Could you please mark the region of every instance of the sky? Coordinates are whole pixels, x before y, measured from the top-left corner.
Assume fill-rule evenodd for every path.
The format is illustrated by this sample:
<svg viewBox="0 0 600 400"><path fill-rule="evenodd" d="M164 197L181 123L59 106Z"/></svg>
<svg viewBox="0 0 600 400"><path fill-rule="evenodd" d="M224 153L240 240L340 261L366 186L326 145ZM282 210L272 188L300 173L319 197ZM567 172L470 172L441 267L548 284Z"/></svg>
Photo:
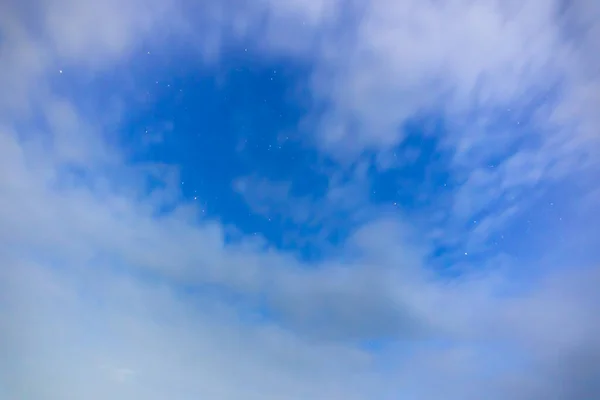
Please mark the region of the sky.
<svg viewBox="0 0 600 400"><path fill-rule="evenodd" d="M593 0L369 0L230 0L193 2L186 0L10 0L0 3L0 398L9 400L120 399L228 399L587 400L600 398L600 159L600 3Z"/></svg>

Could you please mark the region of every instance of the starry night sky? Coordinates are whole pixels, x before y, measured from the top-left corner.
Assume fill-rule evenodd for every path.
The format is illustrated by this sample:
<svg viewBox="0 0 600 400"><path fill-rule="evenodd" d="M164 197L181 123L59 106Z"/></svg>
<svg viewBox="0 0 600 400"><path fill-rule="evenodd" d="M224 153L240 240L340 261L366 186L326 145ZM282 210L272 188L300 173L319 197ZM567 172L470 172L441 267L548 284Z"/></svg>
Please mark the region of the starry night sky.
<svg viewBox="0 0 600 400"><path fill-rule="evenodd" d="M324 0L193 3L179 0L121 1L28 0L0 6L0 83L4 89L0 97L0 314L0 397L9 399L122 398L307 399L529 399L588 400L600 396L595 378L600 372L600 320L596 314L600 276L600 181L599 56L600 10L593 1L500 3L491 0L427 2L375 0L362 3Z"/></svg>

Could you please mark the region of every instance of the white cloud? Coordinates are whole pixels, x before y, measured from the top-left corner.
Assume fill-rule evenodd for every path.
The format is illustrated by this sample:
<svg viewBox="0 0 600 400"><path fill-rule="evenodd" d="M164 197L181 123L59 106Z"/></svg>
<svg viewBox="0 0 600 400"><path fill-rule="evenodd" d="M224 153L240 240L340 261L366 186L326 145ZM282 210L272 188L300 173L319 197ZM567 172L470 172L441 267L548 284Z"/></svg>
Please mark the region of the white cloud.
<svg viewBox="0 0 600 400"><path fill-rule="evenodd" d="M583 274L574 270L568 281L564 276L519 295L504 298L495 292L512 289L510 283L487 275L477 279L445 282L420 270L421 255L406 243L407 230L390 221L365 227L346 246L355 256L342 263L332 259L315 270L307 270L291 257L254 247L251 243L228 247L223 243L219 227L213 223L195 225L184 208L162 217L153 216L151 204L134 194L77 186L58 188L43 178L54 164L42 162L44 170L24 164L18 153L45 159L4 135L3 151L4 173L1 221L4 230L0 303L7 317L2 320L2 368L8 398L91 398L143 396L154 398L208 395L225 399L246 396L261 398L370 398L404 392L422 398L479 398L487 387L497 388L499 399L512 389L516 398L528 399L527 386L544 382L534 393L555 392L546 379L556 375L568 380L563 390L582 390L573 371L591 374L596 365L594 359L578 360L578 347L585 346L591 355L597 348L593 338L599 322L594 315L596 270ZM388 354L372 355L353 346L354 339L387 338L391 346ZM265 323L252 309L259 297L280 317ZM244 307L202 291L206 284L244 299ZM528 376L513 376L520 367L507 356L518 353L528 364ZM549 356L572 363L567 371L545 363ZM509 366L497 374L497 356ZM182 286L196 289L196 296L180 290ZM507 345L511 352L494 350Z"/></svg>
<svg viewBox="0 0 600 400"><path fill-rule="evenodd" d="M336 224L342 217L352 224L357 224L375 216L375 212L368 205L368 185L364 168L365 164L359 164L350 170L348 175L336 173L329 175L323 196L312 193L304 194L295 194L291 182L276 182L254 176L238 178L233 185L234 190L242 196L254 213L270 218L277 218L288 219L301 226L318 226L325 230ZM357 211L358 207L362 207L361 212Z"/></svg>
<svg viewBox="0 0 600 400"><path fill-rule="evenodd" d="M337 47L333 39L323 65L333 75L318 81L321 94L330 99L334 106L331 118L334 123L346 124L352 116L358 128L344 131L340 141L324 137L325 143L344 144L333 148L343 151L359 146L379 147L393 144L402 139L399 127L407 118L435 107L456 116L469 112L526 103L562 79L566 80L566 103L571 93L596 78L580 74L582 59L585 55L567 33L559 2L499 2L495 1L393 2L383 0L368 2L357 22L355 40ZM583 1L569 6L570 10L592 3ZM586 31L583 38L590 42L592 31ZM485 132L474 132L480 137ZM588 24L598 24L594 19Z"/></svg>
<svg viewBox="0 0 600 400"><path fill-rule="evenodd" d="M165 287L91 269L79 274L63 266L55 269L20 263L7 263L3 259L2 280L3 306L2 343L6 345L0 365L6 399L123 398L142 396L152 399L175 397L184 399L207 395L218 399L249 398L328 398L332 397L355 398L364 390L363 383L347 383L343 378L363 372L368 365L368 357L356 351L332 345L315 346L274 327L239 324L226 306L204 302L197 305Z"/></svg>
<svg viewBox="0 0 600 400"><path fill-rule="evenodd" d="M363 151L385 152L401 143L405 136L404 124L414 118L431 115L442 118L446 128L439 138L439 147L455 153L450 167L457 180L469 182L456 192L456 206L462 208L460 216L453 216L460 225L483 211L500 197L529 191L544 184L552 184L566 178L597 179L598 165L594 155L599 149L598 115L600 80L595 72L600 66L597 32L600 27L597 2L582 0L567 3L556 1L503 2L490 0L470 1L394 1L381 0L368 2L360 7L354 19L344 20L350 12L339 11L339 25L326 30L316 57L313 90L316 99L328 106L320 122L316 142L327 152L347 162L356 160ZM517 203L525 197L515 196Z"/></svg>

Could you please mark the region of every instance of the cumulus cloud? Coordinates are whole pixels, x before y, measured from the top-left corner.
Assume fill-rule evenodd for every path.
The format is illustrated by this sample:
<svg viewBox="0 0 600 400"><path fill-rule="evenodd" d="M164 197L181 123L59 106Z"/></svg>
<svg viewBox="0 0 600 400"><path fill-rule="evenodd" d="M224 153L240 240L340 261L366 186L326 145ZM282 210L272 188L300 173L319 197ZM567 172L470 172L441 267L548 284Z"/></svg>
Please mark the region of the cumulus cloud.
<svg viewBox="0 0 600 400"><path fill-rule="evenodd" d="M406 224L388 216L364 222L332 257L309 265L251 235L229 243L219 221L205 218L181 196L178 176L174 166L134 164L112 139L105 118L80 109L78 99L58 94L52 78L74 67L91 75L125 66L145 42L179 44L214 63L223 41L263 37L252 50L266 57L283 54L313 63L312 96L328 105L311 140L323 151L353 164L362 151L387 151L402 140L401 125L413 116L437 110L454 126L439 142L456 150L452 168L465 169L467 178L456 195L455 214L469 216L509 188L590 171L593 161L575 162L595 150L597 135L597 42L592 39L600 24L594 2L578 1L563 10L556 2L406 2L374 1L355 8L333 1L258 2L227 13L221 5L193 6L184 2L81 2L49 0L22 3L5 2L0 9L0 63L3 67L0 101L0 357L0 396L7 399L199 398L282 398L365 399L369 398L468 399L588 399L600 396L595 378L600 372L600 320L595 312L600 275L596 266L545 271L540 279L512 279L513 268L488 268L450 280L427 268L429 243ZM511 154L492 172L470 163L472 151L484 145L489 129L485 119L499 109L523 107L543 95L548 82L556 84L555 99L535 112L531 129L518 133L534 136L536 146ZM347 187L333 179L327 203L352 210L368 200L343 205ZM466 115L483 108L475 128L467 126ZM493 150L504 154L512 136ZM562 249L548 249L548 259ZM285 198L289 187L274 194ZM237 188L245 193L253 181Z"/></svg>

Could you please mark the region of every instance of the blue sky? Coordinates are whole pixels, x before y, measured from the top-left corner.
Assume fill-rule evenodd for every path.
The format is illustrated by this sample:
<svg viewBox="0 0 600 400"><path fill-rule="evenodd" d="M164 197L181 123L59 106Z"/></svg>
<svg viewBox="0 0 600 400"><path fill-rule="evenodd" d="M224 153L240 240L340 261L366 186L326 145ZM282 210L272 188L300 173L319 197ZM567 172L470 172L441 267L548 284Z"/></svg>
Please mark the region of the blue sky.
<svg viewBox="0 0 600 400"><path fill-rule="evenodd" d="M115 1L34 0L0 7L0 172L0 344L0 397L11 399L115 398L314 399L590 399L600 396L596 377L600 372L599 267L599 137L599 7L591 0L533 2L375 0L358 4L343 0L190 2L183 0Z"/></svg>

